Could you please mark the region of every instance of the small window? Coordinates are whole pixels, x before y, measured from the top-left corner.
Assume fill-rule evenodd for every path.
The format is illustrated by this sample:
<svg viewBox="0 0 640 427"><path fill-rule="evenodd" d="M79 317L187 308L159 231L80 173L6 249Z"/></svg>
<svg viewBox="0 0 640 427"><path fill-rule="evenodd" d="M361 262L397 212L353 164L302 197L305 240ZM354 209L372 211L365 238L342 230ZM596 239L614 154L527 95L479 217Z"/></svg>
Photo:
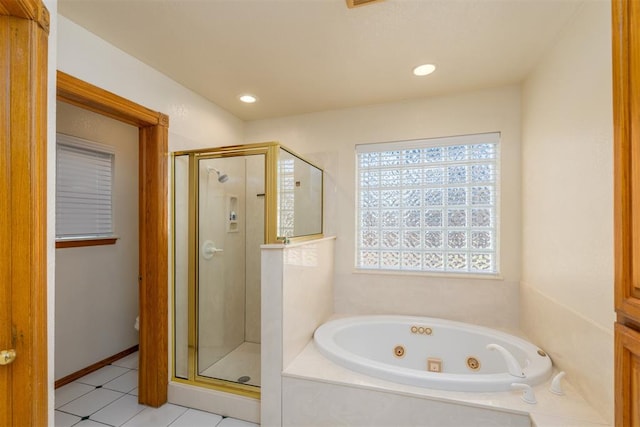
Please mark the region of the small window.
<svg viewBox="0 0 640 427"><path fill-rule="evenodd" d="M390 270L441 273L499 274L498 248L499 230L498 214L499 198L499 133L376 144L357 145L357 209L356 268L368 270Z"/></svg>
<svg viewBox="0 0 640 427"><path fill-rule="evenodd" d="M56 183L56 241L97 239L114 237L112 192L113 186L114 154L110 147L62 134L57 134Z"/></svg>

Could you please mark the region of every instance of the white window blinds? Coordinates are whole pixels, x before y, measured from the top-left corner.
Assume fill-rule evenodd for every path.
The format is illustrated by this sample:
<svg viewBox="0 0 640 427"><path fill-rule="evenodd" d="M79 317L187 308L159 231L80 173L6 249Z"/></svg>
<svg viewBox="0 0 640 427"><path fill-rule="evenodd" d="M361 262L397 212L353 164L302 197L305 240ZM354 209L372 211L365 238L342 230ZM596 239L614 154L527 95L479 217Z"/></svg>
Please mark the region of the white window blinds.
<svg viewBox="0 0 640 427"><path fill-rule="evenodd" d="M56 217L56 240L109 237L114 235L113 224L113 211L112 190L113 184L114 154L110 148L88 141L62 134L57 134Z"/></svg>
<svg viewBox="0 0 640 427"><path fill-rule="evenodd" d="M388 143L357 145L357 206L356 267L362 269L477 274L497 274L499 270L498 248L499 238L499 133L484 134Z"/></svg>

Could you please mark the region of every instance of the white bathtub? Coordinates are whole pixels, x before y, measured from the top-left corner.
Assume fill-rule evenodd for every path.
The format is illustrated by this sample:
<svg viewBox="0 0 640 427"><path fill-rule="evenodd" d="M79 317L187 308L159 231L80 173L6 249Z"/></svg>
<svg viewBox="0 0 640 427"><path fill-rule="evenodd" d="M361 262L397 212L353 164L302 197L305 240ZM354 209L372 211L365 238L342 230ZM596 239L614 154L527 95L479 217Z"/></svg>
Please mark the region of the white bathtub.
<svg viewBox="0 0 640 427"><path fill-rule="evenodd" d="M513 383L536 385L548 379L552 370L551 360L543 351L529 342L509 334L478 326L435 318L379 315L350 317L330 321L322 325L315 331L314 338L318 350L326 357L336 363L355 371L398 383L443 390L458 391L494 391L511 390ZM502 355L501 349L486 349L489 344L496 344L512 355L519 366L517 372L509 372L506 357Z"/></svg>

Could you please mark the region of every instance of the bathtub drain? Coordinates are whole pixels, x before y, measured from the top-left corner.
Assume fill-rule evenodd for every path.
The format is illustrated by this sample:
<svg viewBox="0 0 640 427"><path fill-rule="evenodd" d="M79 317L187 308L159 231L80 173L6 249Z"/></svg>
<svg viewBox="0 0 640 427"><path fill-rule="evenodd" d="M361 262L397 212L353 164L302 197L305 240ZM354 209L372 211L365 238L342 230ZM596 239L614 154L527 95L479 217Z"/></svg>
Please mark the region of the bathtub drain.
<svg viewBox="0 0 640 427"><path fill-rule="evenodd" d="M237 379L238 384L239 383L244 383L248 382L251 378L248 376L242 376Z"/></svg>

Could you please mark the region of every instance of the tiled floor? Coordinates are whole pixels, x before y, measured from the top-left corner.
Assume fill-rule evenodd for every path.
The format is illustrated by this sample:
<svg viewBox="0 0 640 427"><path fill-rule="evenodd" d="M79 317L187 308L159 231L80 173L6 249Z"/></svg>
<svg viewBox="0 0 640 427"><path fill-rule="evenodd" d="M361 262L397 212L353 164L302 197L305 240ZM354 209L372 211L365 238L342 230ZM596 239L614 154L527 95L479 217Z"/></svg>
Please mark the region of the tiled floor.
<svg viewBox="0 0 640 427"><path fill-rule="evenodd" d="M256 427L259 425L239 420L167 403L158 409L137 404L137 393L138 363L137 352L56 390L55 395L55 427L75 426L82 427L103 427L107 426L146 427Z"/></svg>

